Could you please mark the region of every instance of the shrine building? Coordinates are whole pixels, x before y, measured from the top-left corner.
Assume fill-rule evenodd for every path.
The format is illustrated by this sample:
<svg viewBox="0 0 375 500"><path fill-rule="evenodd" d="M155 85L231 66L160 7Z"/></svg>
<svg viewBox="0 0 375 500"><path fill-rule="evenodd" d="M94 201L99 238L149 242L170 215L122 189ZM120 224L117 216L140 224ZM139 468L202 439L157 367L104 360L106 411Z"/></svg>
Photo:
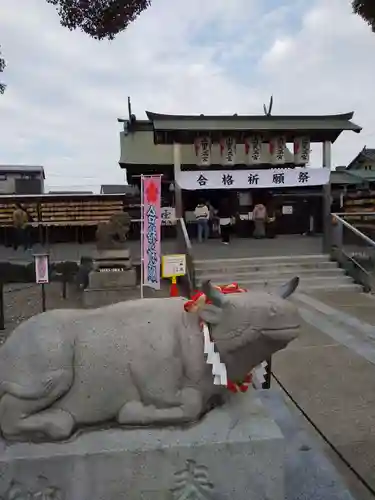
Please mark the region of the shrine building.
<svg viewBox="0 0 375 500"><path fill-rule="evenodd" d="M260 202L265 204L270 212L277 214L278 234L298 233L306 222L304 218L314 215L316 232L323 232L326 241L333 194L330 179L332 166L331 147L343 131L361 132L361 127L352 122L353 113L316 116L280 116L267 114L255 116L228 115L224 116L200 115L171 115L146 112L148 120L137 120L129 108L129 118L117 120L123 123L124 128L120 135L121 149L120 166L127 170L127 180L130 185L139 185L140 175L162 174L162 204L166 207L173 207L177 217L184 217L187 223L194 222L193 211L199 199L203 198L217 207L224 196L229 199L234 210L239 215L238 234L243 235L251 234L249 228L253 206ZM320 143L322 148L322 165L310 165L311 145L315 143ZM335 186L334 190L340 190L341 186Z"/></svg>

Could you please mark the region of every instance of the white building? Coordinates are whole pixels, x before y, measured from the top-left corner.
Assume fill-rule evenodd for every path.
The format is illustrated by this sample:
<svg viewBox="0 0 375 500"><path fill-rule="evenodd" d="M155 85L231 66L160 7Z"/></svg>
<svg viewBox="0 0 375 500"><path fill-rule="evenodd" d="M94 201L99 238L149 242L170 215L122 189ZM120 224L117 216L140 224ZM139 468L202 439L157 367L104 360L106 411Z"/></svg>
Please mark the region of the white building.
<svg viewBox="0 0 375 500"><path fill-rule="evenodd" d="M44 183L45 177L44 168L41 166L19 165L0 165L0 194L40 194L44 193Z"/></svg>

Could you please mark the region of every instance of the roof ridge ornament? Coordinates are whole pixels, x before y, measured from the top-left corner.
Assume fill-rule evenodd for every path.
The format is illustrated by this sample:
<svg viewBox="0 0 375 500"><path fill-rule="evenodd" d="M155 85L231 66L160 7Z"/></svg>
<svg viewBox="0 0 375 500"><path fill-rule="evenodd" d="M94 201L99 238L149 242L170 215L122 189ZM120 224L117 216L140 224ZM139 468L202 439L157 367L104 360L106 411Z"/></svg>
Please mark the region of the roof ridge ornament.
<svg viewBox="0 0 375 500"><path fill-rule="evenodd" d="M273 105L273 95L271 95L268 108L267 108L265 104L263 104L264 114L267 116L271 116Z"/></svg>

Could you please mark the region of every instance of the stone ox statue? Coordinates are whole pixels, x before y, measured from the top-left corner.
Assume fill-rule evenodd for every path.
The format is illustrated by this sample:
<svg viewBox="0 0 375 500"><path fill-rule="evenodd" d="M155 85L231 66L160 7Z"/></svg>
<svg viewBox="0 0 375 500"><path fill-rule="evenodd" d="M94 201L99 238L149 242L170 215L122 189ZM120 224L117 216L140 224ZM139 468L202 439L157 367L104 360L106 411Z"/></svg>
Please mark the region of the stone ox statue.
<svg viewBox="0 0 375 500"><path fill-rule="evenodd" d="M277 351L287 346L298 335L299 319L296 307L286 299L298 285L297 277L274 294L255 291L224 296L206 281L203 290L212 301L197 312L184 312L184 298L144 299L124 302L93 310L54 310L32 317L14 330L0 350L0 426L4 438L16 440L61 440L69 438L76 429L83 426L114 421L123 426L153 426L194 422L213 406L213 402L228 392L226 388L214 385L210 366L206 362L203 350L203 335L200 328L201 319L209 324L212 338L232 380L241 379L253 368Z"/></svg>

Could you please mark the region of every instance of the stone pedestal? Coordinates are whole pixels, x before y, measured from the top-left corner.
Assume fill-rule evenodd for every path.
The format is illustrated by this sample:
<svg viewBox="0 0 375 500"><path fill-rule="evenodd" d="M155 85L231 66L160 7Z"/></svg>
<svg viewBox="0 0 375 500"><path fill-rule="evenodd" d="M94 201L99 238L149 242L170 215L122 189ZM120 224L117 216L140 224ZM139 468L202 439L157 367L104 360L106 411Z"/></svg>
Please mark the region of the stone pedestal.
<svg viewBox="0 0 375 500"><path fill-rule="evenodd" d="M84 304L88 307L97 307L122 301L130 298L134 298L134 293L137 283L137 274L135 269L132 264L129 249L102 250L97 252L93 257L93 269L89 275L89 283L88 287L84 292Z"/></svg>
<svg viewBox="0 0 375 500"><path fill-rule="evenodd" d="M32 494L45 493L31 498L41 498L75 500L284 500L284 441L279 428L269 417L260 402L251 395L234 395L231 403L212 412L198 424L185 429L178 428L88 431L67 443L57 444L0 443L0 496L6 500L13 498L30 498L26 495L17 497L9 495L9 488L15 480L14 488L20 488Z"/></svg>
<svg viewBox="0 0 375 500"><path fill-rule="evenodd" d="M140 287L122 288L118 288L113 288L97 289L91 288L85 289L83 293L83 303L86 308L96 308L121 302L128 300L134 300L140 298L141 291Z"/></svg>

